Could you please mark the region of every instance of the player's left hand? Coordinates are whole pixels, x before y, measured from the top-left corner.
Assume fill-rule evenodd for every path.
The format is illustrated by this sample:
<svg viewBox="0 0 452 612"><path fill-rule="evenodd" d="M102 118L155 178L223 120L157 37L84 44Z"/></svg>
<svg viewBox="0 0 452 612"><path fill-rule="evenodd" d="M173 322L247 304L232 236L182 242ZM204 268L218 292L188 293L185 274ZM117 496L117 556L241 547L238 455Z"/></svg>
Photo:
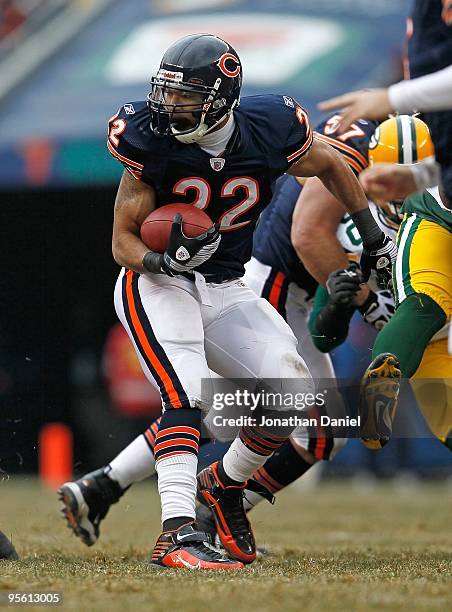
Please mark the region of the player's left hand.
<svg viewBox="0 0 452 612"><path fill-rule="evenodd" d="M342 114L338 122L338 133L341 134L354 122L361 118L370 119L383 119L395 111L390 103L387 89L368 89L359 91L352 92L320 102L316 107L322 111L329 111L337 109L343 109Z"/></svg>
<svg viewBox="0 0 452 612"><path fill-rule="evenodd" d="M397 246L388 236L383 235L382 243L376 249L368 250L364 247L361 255L360 264L364 281L368 280L372 270L376 270L378 285L383 289L389 289L392 285L392 266L396 259L397 255Z"/></svg>
<svg viewBox="0 0 452 612"><path fill-rule="evenodd" d="M163 255L163 259L162 270L169 275L175 275L192 270L198 267L212 256L218 248L221 238L219 231L219 225L215 224L208 230L199 236L190 238L183 233L182 224L182 215L178 212L174 218L168 245L166 250Z"/></svg>
<svg viewBox="0 0 452 612"><path fill-rule="evenodd" d="M345 269L336 270L329 275L326 282L326 286L329 296L329 301L333 304L347 306L351 305L358 291L359 291L362 280L362 276L358 265L352 262L349 267Z"/></svg>
<svg viewBox="0 0 452 612"><path fill-rule="evenodd" d="M394 314L395 310L394 300L391 291L386 290L376 292L370 291L367 299L359 308L365 322L373 326L379 332Z"/></svg>

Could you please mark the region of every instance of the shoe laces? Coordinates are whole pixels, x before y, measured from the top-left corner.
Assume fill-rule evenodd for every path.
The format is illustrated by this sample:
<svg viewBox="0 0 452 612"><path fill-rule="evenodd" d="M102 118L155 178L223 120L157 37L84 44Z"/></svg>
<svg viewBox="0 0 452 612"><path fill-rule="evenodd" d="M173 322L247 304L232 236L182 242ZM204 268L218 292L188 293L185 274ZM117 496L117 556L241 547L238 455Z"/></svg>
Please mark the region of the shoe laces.
<svg viewBox="0 0 452 612"><path fill-rule="evenodd" d="M187 543L192 547L206 555L209 559L213 561L224 560L225 558L222 553L212 546L208 540L203 542L199 542Z"/></svg>

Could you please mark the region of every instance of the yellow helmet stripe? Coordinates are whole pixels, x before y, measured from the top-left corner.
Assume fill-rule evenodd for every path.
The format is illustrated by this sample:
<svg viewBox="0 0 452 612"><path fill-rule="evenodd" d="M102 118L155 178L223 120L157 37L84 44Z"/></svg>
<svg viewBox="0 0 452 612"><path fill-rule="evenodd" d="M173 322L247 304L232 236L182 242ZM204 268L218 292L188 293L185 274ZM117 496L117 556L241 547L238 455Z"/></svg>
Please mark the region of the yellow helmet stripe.
<svg viewBox="0 0 452 612"><path fill-rule="evenodd" d="M411 144L411 132L409 118L407 115L401 115L398 119L402 132L401 139L399 135L399 164L411 164L413 161L412 157Z"/></svg>

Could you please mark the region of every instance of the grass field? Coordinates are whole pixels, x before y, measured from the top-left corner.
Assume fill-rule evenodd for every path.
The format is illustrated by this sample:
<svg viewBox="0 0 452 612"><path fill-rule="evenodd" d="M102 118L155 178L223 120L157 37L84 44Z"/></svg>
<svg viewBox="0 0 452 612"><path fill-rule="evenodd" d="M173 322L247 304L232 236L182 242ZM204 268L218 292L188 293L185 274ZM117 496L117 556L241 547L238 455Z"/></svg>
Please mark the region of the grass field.
<svg viewBox="0 0 452 612"><path fill-rule="evenodd" d="M286 611L443 610L452 609L452 532L451 523L452 489L450 485L429 485L406 489L389 486L366 489L345 485L325 485L305 491L290 489L280 495L274 508L265 502L254 512L253 521L258 542L272 548L274 555L252 565L241 572L215 574L153 569L148 563L149 553L159 530L158 496L151 484L136 485L111 511L103 526L102 539L89 550L67 530L59 514L55 495L31 480L10 480L0 484L0 528L13 538L22 560L17 562L0 562L0 589L64 593L63 609L94 611L101 610L170 610L179 612L226 611Z"/></svg>

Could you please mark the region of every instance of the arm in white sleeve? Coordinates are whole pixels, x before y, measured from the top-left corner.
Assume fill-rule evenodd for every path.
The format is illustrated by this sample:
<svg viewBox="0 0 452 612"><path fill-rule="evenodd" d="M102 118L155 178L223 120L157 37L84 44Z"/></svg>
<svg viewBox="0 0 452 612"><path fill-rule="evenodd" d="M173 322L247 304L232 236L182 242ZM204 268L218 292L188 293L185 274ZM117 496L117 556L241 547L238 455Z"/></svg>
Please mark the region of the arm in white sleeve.
<svg viewBox="0 0 452 612"><path fill-rule="evenodd" d="M418 191L422 191L425 189L437 186L440 181L440 165L436 162L434 157L429 157L414 164L408 165L413 175L415 182Z"/></svg>
<svg viewBox="0 0 452 612"><path fill-rule="evenodd" d="M414 111L426 112L452 109L452 65L441 70L425 76L410 80L402 81L389 87L388 90L389 100L393 109L399 113L410 113Z"/></svg>

